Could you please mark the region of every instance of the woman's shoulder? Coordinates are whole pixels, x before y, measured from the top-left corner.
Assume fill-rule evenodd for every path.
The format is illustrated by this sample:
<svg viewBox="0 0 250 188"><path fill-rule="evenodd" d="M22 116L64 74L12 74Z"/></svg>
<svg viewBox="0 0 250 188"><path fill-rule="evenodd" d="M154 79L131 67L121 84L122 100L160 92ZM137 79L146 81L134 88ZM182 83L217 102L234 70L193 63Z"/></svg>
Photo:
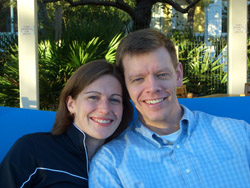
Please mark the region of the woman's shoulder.
<svg viewBox="0 0 250 188"><path fill-rule="evenodd" d="M33 133L31 134L27 134L17 139L15 143L12 146L5 157L6 162L7 161L11 161L12 163L25 164L32 161L39 156L38 151L39 153L41 143L42 144L47 145L49 144L42 142L44 141L49 137L50 133Z"/></svg>
<svg viewBox="0 0 250 188"><path fill-rule="evenodd" d="M16 142L19 143L23 143L27 144L32 142L39 143L41 141L47 140L52 138L50 137L54 137L53 136L50 132L36 132L38 133L33 133L27 134L19 138Z"/></svg>
<svg viewBox="0 0 250 188"><path fill-rule="evenodd" d="M41 142L46 141L50 136L51 138L51 133L47 132L40 133L39 131L39 133L35 133L27 134L17 139L15 143L14 142L12 149L13 147L16 148L29 148L33 146L34 148L35 146L33 145L39 144Z"/></svg>

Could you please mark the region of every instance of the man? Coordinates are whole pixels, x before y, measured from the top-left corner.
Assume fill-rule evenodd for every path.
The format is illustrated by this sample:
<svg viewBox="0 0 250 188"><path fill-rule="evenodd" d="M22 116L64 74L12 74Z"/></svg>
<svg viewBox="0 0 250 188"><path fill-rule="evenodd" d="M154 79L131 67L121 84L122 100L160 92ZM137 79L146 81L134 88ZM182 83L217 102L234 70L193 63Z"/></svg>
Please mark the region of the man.
<svg viewBox="0 0 250 188"><path fill-rule="evenodd" d="M138 117L133 126L130 127L116 139L106 144L97 154L92 161L89 176L89 187L123 187L132 188L136 187L151 188L158 188L167 187L182 188L186 187L193 188L226 188L233 187L245 188L250 187L250 125L243 121L226 118L217 117L201 112L193 112L178 103L176 92L176 88L182 85L183 72L181 63L178 63L174 44L161 33L151 29L144 29L128 34L121 42L118 48L116 57L117 63L124 75L127 89L132 100L138 112Z"/></svg>

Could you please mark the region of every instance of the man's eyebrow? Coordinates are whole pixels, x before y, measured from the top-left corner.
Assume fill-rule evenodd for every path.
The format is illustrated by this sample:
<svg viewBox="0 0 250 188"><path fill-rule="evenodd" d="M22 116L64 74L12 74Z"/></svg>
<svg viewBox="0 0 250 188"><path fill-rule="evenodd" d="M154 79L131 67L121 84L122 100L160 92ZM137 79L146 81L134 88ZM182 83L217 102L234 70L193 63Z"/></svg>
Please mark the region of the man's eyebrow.
<svg viewBox="0 0 250 188"><path fill-rule="evenodd" d="M171 69L167 67L165 68L163 68L156 71L157 72L165 72L163 71L167 72L171 72Z"/></svg>
<svg viewBox="0 0 250 188"><path fill-rule="evenodd" d="M142 77L144 75L140 73L138 74L134 74L128 75L129 80L139 77Z"/></svg>
<svg viewBox="0 0 250 188"><path fill-rule="evenodd" d="M130 80L138 77L142 77L145 75L143 73L139 73L137 74L132 74L128 75L128 79ZM171 69L167 67L165 68L159 69L155 71L155 73L164 72L171 73Z"/></svg>
<svg viewBox="0 0 250 188"><path fill-rule="evenodd" d="M110 96L118 96L122 98L123 98L122 95L118 94L113 94Z"/></svg>

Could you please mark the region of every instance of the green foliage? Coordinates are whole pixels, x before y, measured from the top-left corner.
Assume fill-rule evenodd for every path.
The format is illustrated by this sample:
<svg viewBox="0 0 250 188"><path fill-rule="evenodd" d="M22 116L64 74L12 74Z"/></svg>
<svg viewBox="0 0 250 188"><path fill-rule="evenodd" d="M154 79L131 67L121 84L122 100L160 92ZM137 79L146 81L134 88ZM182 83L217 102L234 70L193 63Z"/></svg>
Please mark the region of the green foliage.
<svg viewBox="0 0 250 188"><path fill-rule="evenodd" d="M17 107L19 103L19 84L18 63L18 49L17 45L14 45L9 47L9 49L6 49L5 54L9 54L7 55L2 55L5 53L1 53L0 60L1 65L0 84L0 106L10 106Z"/></svg>
<svg viewBox="0 0 250 188"><path fill-rule="evenodd" d="M73 68L76 68L80 66L86 62L88 62L92 60L101 58L102 57L102 53L104 53L105 52L97 53L96 53L100 47L103 41L99 41L99 38L94 38L86 44L84 43L86 42L81 42L80 45L78 41L72 41L72 43L70 46L70 59L69 63L72 64Z"/></svg>
<svg viewBox="0 0 250 188"><path fill-rule="evenodd" d="M58 103L60 93L66 82L75 70L80 66L92 60L99 59L105 59L112 63L115 63L115 55L118 44L122 38L129 29L126 27L131 19L127 15L113 8L101 6L68 7L70 6L62 1L60 3L54 4L46 4L48 13L49 22L55 26L55 9L57 5L62 7L62 16L63 23L61 39L55 42L55 28L48 28L40 21L39 44L38 48L39 52L39 74L40 108L47 110L56 110ZM208 42L215 47L215 54L211 53L204 43L204 37L198 38L193 35L190 29L185 30L187 31L173 30L169 34L178 47L179 51L179 61L183 64L184 70L184 84L187 85L187 90L197 96L219 93L225 93L227 85L227 74L224 70L226 65L219 63L219 56L226 44L226 40L219 38ZM11 45L16 41L16 37L8 41L11 47L4 49L6 51L0 54L0 106L19 106L18 50L17 45ZM250 38L248 41L248 81L250 81Z"/></svg>
<svg viewBox="0 0 250 188"><path fill-rule="evenodd" d="M249 84L250 82L250 38L248 38L247 49L248 47L247 52L247 80Z"/></svg>
<svg viewBox="0 0 250 188"><path fill-rule="evenodd" d="M56 110L60 93L65 84L68 79L77 68L82 65L92 60L101 59L114 60L115 58L114 46L116 46L120 41L116 36L108 44L105 51L103 45L106 43L98 37L94 38L89 41L84 41L80 42L75 40L69 43L61 41L52 43L48 41L46 45L42 45L44 48L39 48L40 60L39 59L40 67L40 105L41 109L45 109ZM69 46L69 52L67 50Z"/></svg>
<svg viewBox="0 0 250 188"><path fill-rule="evenodd" d="M50 4L46 4L48 12L48 16L50 19L50 21L54 26L56 21L55 18L55 12L56 6L60 6L62 9L62 19L63 23L62 32L62 39L71 41L74 40L85 41L89 41L95 37L98 37L102 39L105 38L105 41L110 41L117 33L126 32L127 28L126 27L131 19L129 18L127 14L117 9L111 7L99 6L82 6L72 7L68 4L60 1L60 5ZM39 32L41 33L45 33L45 35L40 35L40 39L48 39L48 37L54 39L55 28L50 28L45 32ZM42 21L40 28L47 28Z"/></svg>
<svg viewBox="0 0 250 188"><path fill-rule="evenodd" d="M113 39L110 42L108 46L108 50L105 56L105 59L110 62L113 63L115 63L115 58L116 50L118 46L120 41L122 38L122 34L118 34L116 35L115 35Z"/></svg>
<svg viewBox="0 0 250 188"><path fill-rule="evenodd" d="M41 41L38 48L39 52L39 79L40 101L40 108L42 109L53 110L57 108L58 101L58 97L62 88L67 80L73 72L73 68L67 66L67 60L66 62L67 56L67 48L63 42L59 43L52 41Z"/></svg>
<svg viewBox="0 0 250 188"><path fill-rule="evenodd" d="M226 63L220 62L221 55L223 50L227 44L227 39L222 37L218 38L209 39L207 42L207 46L205 45L203 36L194 36L191 30L188 27L185 31L177 30L171 30L171 33L168 34L178 47L178 51L179 59L183 66L184 76L183 82L187 87L188 92L192 93L196 96L201 96L213 94L218 93L227 93L227 73L226 69L227 67ZM213 47L213 51L208 47Z"/></svg>
<svg viewBox="0 0 250 188"><path fill-rule="evenodd" d="M39 79L40 101L40 108L46 110L56 110L58 105L60 92L69 78L76 69L83 64L96 59L106 59L113 63L115 58L115 51L118 44L120 42L121 34L119 34L112 39L107 45L106 49L103 51L104 47L102 46L105 42L97 37L89 41L83 42L76 41L66 42L63 40L58 42L47 40L41 41L38 46L39 62ZM2 74L0 77L0 106L19 106L18 59L18 48L16 44L15 46L5 53L4 54L2 62L6 62L3 67Z"/></svg>
<svg viewBox="0 0 250 188"><path fill-rule="evenodd" d="M225 64L219 62L220 58L217 56L212 54L209 50L204 43L200 43L200 45L194 46L189 40L183 40L178 43L179 49L179 60L182 64L184 68L184 83L187 87L188 92L192 93L196 96L200 96L212 94L217 93L225 93L227 88L227 72L224 71L225 67Z"/></svg>
<svg viewBox="0 0 250 188"><path fill-rule="evenodd" d="M8 33L2 33L0 37L0 68L0 105L3 106L16 106L19 102L19 83L18 64L18 52L16 42L17 44L17 38L16 34ZM13 93L10 96L9 93Z"/></svg>
<svg viewBox="0 0 250 188"><path fill-rule="evenodd" d="M56 110L58 105L60 93L66 82L75 70L80 66L92 60L101 59L105 59L112 63L115 61L115 54L117 46L123 36L126 29L123 24L127 22L127 18L122 16L120 12L102 7L98 8L90 7L69 7L65 4L61 3L63 10L63 23L62 34L60 40L56 41L54 36L55 28L46 28L46 26L40 26L39 33L38 58L39 62L39 75L40 109L49 110ZM13 45L13 47L9 49L7 48L0 56L0 105L18 107L19 105L19 93L18 50L17 45ZM54 25L55 21L54 19L55 9L52 4L48 4L47 3L50 21ZM11 40L9 44L17 43L16 39Z"/></svg>

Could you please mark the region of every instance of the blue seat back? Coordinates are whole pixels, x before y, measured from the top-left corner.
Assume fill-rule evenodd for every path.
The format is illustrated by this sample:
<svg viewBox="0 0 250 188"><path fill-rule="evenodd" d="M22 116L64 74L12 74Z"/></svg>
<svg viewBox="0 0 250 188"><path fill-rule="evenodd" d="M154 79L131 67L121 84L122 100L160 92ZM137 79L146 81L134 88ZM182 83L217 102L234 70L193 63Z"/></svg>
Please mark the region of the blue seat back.
<svg viewBox="0 0 250 188"><path fill-rule="evenodd" d="M0 161L1 161L15 141L22 136L29 133L40 132L46 132L51 131L56 116L56 112L24 109L18 108L4 107L0 107L0 129L1 127L0 136ZM219 116L223 117L227 117L244 120L250 124L250 97L224 97L222 98L184 98L178 99L180 103L186 106L192 110L197 110L205 112L210 114Z"/></svg>
<svg viewBox="0 0 250 188"><path fill-rule="evenodd" d="M202 111L213 115L224 117L228 117L236 119L244 120L250 124L250 97L220 97L216 98L190 98L192 99L183 98L179 99L179 103L184 105L188 107L189 109L194 110Z"/></svg>
<svg viewBox="0 0 250 188"><path fill-rule="evenodd" d="M14 143L17 139L24 135L29 133L40 132L46 132L51 131L55 118L56 112L49 111L35 110L17 108L7 107L1 107L0 105L0 130L1 128L0 135L0 163L10 148Z"/></svg>

